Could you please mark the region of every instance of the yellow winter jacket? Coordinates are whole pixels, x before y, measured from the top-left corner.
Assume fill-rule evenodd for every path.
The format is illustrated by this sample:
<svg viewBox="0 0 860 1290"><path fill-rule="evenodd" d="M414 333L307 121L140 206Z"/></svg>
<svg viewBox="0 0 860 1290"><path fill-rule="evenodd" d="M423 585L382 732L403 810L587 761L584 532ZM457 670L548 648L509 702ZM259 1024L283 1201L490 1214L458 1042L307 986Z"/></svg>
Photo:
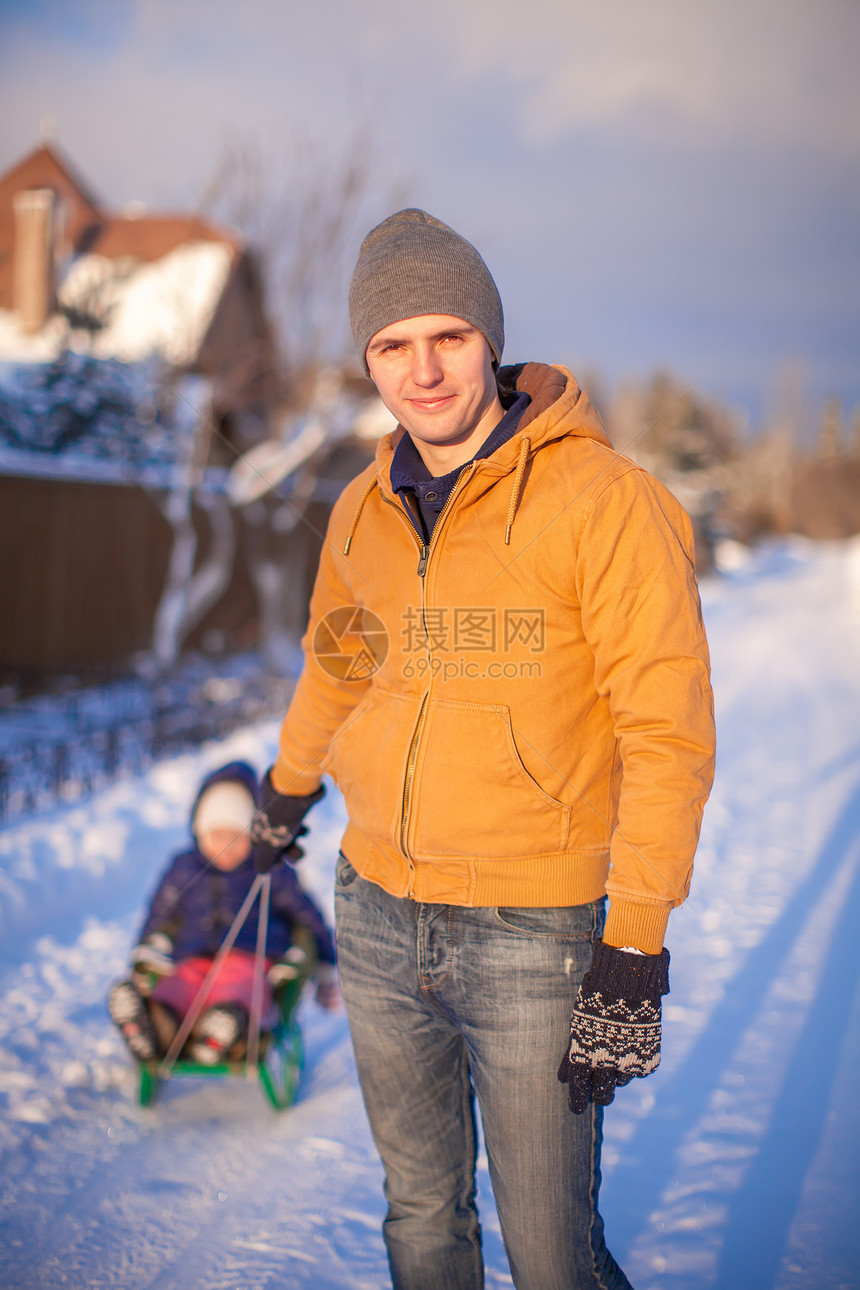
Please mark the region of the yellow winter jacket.
<svg viewBox="0 0 860 1290"><path fill-rule="evenodd" d="M657 954L671 909L686 897L703 809L713 776L714 737L708 654L696 583L690 522L682 507L660 483L611 448L589 400L566 369L530 363L512 372L532 398L515 435L489 457L465 466L425 549L389 480L390 463L402 429L381 441L375 462L345 489L333 510L312 599L304 669L284 722L272 783L283 793L309 794L328 771L344 794L349 820L342 848L359 873L394 895L457 905L556 907L610 897L605 940Z"/></svg>

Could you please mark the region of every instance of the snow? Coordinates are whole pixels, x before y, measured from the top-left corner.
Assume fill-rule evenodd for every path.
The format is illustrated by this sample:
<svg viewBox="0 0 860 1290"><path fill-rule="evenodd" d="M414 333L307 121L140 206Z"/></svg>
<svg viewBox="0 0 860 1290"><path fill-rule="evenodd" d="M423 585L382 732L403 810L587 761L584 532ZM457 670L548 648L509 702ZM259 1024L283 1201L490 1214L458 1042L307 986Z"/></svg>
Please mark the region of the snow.
<svg viewBox="0 0 860 1290"><path fill-rule="evenodd" d="M746 560L737 549L722 552L726 573L703 584L703 603L712 648L720 740L716 786L706 814L691 898L670 920L672 994L667 998L663 1064L655 1075L621 1090L607 1114L602 1203L609 1243L637 1290L836 1290L860 1286L860 1109L856 1093L860 1048L860 769L858 636L860 632L860 543L814 545L795 539L766 546ZM146 897L169 853L184 842L189 798L203 772L237 755L264 766L274 750L278 725L268 721L155 766L80 803L20 821L0 835L0 1278L4 1287L247 1288L314 1290L376 1290L388 1283L381 1234L381 1172L364 1118L343 1014L324 1014L309 998L301 1004L308 1063L297 1106L279 1116L253 1083L175 1080L147 1111L135 1105L133 1071L103 1009L107 985L122 970ZM330 915L332 871L344 815L334 790L314 812L302 876ZM483 1160L479 1174L489 1287L510 1286Z"/></svg>
<svg viewBox="0 0 860 1290"><path fill-rule="evenodd" d="M136 672L94 685L73 677L57 678L54 692L20 697L12 683L0 688L0 829L10 821L80 799L120 777L140 774L147 766L284 709L299 668L301 655L296 645L293 671L275 676L263 674L256 650L222 657L188 653L168 675L156 669L151 655L138 655ZM0 902L0 935L4 927Z"/></svg>
<svg viewBox="0 0 860 1290"><path fill-rule="evenodd" d="M227 243L203 241L185 243L152 263L125 262L90 253L75 260L57 294L61 305L84 307L95 299L106 312L107 323L93 335L92 353L99 358L113 357L127 362L139 360L156 353L173 366L184 366L195 357L225 286L233 263L233 250Z"/></svg>
<svg viewBox="0 0 860 1290"><path fill-rule="evenodd" d="M288 477L307 465L321 448L330 449L339 441L353 436L362 440L378 439L396 428L396 420L378 397L359 400L344 391L342 371L332 368L323 368L318 377L308 415L287 427L287 433L278 438L267 440L254 446L236 461L229 472L228 491L233 506L250 504L276 488ZM343 484L337 480L337 492L342 490Z"/></svg>
<svg viewBox="0 0 860 1290"><path fill-rule="evenodd" d="M181 445L177 445L177 430L187 398L183 387L190 379L170 375L170 369L189 365L197 355L233 268L233 248L224 242L187 242L151 264L90 254L74 259L57 295L69 318L54 315L35 338L23 335L16 313L0 310L0 472L10 475L69 479L102 483L139 483L156 488L170 487ZM223 487L225 472L206 472L204 488ZM195 403L194 414L204 415L209 402Z"/></svg>
<svg viewBox="0 0 860 1290"><path fill-rule="evenodd" d="M177 441L186 388L194 377L168 379L158 359L126 364L114 359L102 360L68 350L50 364L0 364L0 470L4 474L118 483L142 482L154 487L169 485L178 453Z"/></svg>
<svg viewBox="0 0 860 1290"><path fill-rule="evenodd" d="M0 474L22 478L54 479L84 483L139 485L157 489L169 488L174 473L172 464L149 464L137 465L121 460L100 459L76 453L65 453L61 455L37 455L32 452L6 448L0 445ZM211 480L207 479L208 488L221 486L224 472L220 472Z"/></svg>
<svg viewBox="0 0 860 1290"><path fill-rule="evenodd" d="M55 361L64 348L68 338L68 329L64 318L59 315L52 316L41 330L30 335L22 330L20 316L17 310L0 309L0 361L15 363L49 363Z"/></svg>

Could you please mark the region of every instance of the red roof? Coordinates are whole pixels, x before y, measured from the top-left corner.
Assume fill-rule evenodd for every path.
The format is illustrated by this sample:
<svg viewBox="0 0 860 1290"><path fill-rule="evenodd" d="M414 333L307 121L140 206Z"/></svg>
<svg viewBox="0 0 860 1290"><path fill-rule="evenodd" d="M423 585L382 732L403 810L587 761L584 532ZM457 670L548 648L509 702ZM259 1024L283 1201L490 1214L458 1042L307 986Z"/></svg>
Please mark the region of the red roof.
<svg viewBox="0 0 860 1290"><path fill-rule="evenodd" d="M172 215L144 215L138 219L107 212L52 145L42 144L0 177L0 308L12 309L13 305L13 267L15 230L14 198L17 193L38 188L52 188L62 201L64 219L58 224L56 250L60 258L77 253L96 252L109 258L129 257L144 261L157 260L179 246L191 241L212 241L228 244L236 256L240 248L238 237L217 228L196 216Z"/></svg>
<svg viewBox="0 0 860 1290"><path fill-rule="evenodd" d="M239 249L236 237L218 229L196 216L169 215L157 216L146 215L139 217L108 217L86 249L109 258L132 257L139 260L152 261L159 259L180 245L194 241L205 241L228 243L235 253Z"/></svg>
<svg viewBox="0 0 860 1290"><path fill-rule="evenodd" d="M75 208L85 214L90 222L101 217L101 205L87 185L75 172L71 164L64 158L54 145L43 143L0 177L0 192L5 202L6 194L41 187L53 187L68 198L72 198Z"/></svg>

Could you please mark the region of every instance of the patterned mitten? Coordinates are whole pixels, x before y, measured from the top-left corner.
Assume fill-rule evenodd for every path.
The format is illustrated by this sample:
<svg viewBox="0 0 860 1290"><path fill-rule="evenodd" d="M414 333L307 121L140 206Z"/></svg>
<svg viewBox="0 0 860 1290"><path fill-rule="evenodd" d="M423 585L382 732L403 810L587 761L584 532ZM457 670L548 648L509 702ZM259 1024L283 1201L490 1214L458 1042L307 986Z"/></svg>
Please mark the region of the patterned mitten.
<svg viewBox="0 0 860 1290"><path fill-rule="evenodd" d="M300 847L291 847L296 838L306 831L301 825L307 810L324 796L325 787L321 785L314 793L304 796L280 794L271 783L271 769L263 777L260 796L261 806L252 822L251 835L254 846L254 855L257 872L264 873L270 871L280 859L297 860L304 854Z"/></svg>
<svg viewBox="0 0 860 1290"><path fill-rule="evenodd" d="M598 1105L607 1105L613 1101L616 1086L623 1086L633 1078L647 1076L659 1065L661 1032L661 996L669 992L669 952L664 948L659 955L644 955L617 949L597 940L594 945L592 965L582 981L571 1017L569 1049L562 1060L558 1073L559 1081L567 1084L570 1109L577 1114L583 1112L590 1101Z"/></svg>

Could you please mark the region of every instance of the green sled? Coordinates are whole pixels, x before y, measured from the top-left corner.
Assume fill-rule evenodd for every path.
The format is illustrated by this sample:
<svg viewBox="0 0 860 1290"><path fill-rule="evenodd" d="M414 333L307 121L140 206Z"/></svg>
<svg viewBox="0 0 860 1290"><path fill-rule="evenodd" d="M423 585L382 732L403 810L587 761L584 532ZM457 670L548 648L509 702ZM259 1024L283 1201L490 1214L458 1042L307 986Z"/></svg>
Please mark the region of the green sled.
<svg viewBox="0 0 860 1290"><path fill-rule="evenodd" d="M306 975L286 983L276 996L282 1018L273 1030L261 1035L257 1075L265 1096L276 1110L283 1110L295 1104L304 1060L304 1050L301 1030L294 1016ZM213 1077L238 1076L249 1078L252 1072L244 1058L209 1065L179 1058L166 1075L162 1074L160 1061L139 1063L138 1101L141 1106L151 1106L163 1082L176 1076Z"/></svg>

